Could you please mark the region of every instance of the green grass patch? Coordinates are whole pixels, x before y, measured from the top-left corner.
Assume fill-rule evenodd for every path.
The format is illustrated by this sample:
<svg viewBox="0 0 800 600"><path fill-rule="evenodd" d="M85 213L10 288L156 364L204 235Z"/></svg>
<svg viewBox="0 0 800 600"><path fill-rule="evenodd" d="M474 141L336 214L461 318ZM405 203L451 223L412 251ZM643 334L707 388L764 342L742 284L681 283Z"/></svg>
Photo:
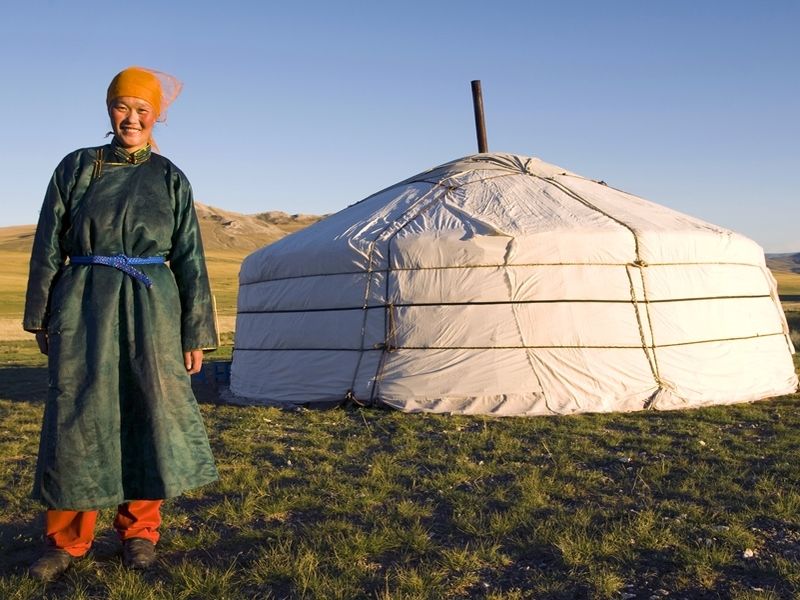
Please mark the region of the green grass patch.
<svg viewBox="0 0 800 600"><path fill-rule="evenodd" d="M376 598L486 598L648 598L662 590L683 598L785 598L800 595L800 421L797 395L768 402L667 413L652 412L507 419L430 415L352 408L323 411L201 405L221 476L220 482L166 502L159 564L151 573L132 573L121 567L107 509L101 515L97 541L90 557L77 563L67 576L45 588L26 578L25 569L42 545L40 507L26 497L32 481L46 381L44 362L31 343L0 344L4 359L0 379L0 598L132 598L140 599L299 598Z"/></svg>

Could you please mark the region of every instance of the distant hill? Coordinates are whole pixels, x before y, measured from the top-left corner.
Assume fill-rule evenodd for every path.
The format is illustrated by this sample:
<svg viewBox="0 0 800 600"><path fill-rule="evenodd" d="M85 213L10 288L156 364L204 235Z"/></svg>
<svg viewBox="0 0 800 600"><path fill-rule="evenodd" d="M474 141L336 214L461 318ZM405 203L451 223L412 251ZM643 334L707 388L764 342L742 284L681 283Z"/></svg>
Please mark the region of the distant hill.
<svg viewBox="0 0 800 600"><path fill-rule="evenodd" d="M29 253L33 240L35 229L35 225L24 225L20 226L16 226L0 228L0 250L15 252L22 252Z"/></svg>
<svg viewBox="0 0 800 600"><path fill-rule="evenodd" d="M278 211L272 211L251 215L246 215L196 203L196 208L202 232L204 247L208 250L255 250L298 230L302 229L322 219L322 216L299 214L291 215Z"/></svg>
<svg viewBox="0 0 800 600"><path fill-rule="evenodd" d="M766 254L766 261L768 268L774 272L796 273L800 275L800 253L786 253L782 254Z"/></svg>
<svg viewBox="0 0 800 600"><path fill-rule="evenodd" d="M204 246L207 251L232 251L248 253L316 222L323 218L322 216L299 214L291 215L278 211L272 211L251 215L246 215L196 203L196 208L203 237ZM35 229L35 224L0 228L0 251L20 252L29 253L31 248Z"/></svg>

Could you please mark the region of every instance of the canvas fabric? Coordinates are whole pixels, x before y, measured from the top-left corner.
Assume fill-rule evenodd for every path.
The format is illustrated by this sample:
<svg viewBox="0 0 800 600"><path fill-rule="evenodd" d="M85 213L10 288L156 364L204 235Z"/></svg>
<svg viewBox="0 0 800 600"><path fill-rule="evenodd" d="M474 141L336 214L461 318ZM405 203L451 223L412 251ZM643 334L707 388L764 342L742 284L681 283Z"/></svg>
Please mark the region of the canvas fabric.
<svg viewBox="0 0 800 600"><path fill-rule="evenodd" d="M751 401L792 392L797 388L788 329L761 247L746 237L532 158L497 153L465 157L405 180L246 257L241 270L231 390L234 402L292 404L341 401L347 397L366 404L385 404L401 410L502 415L533 415L679 408Z"/></svg>

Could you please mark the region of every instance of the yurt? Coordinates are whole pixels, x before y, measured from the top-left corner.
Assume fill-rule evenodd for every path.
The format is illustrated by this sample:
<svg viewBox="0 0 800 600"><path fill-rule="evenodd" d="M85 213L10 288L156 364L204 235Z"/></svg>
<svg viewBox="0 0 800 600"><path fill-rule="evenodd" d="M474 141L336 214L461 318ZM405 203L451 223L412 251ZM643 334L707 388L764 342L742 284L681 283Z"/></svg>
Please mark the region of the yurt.
<svg viewBox="0 0 800 600"><path fill-rule="evenodd" d="M685 408L753 401L796 391L798 383L792 360L793 348L773 277L766 267L762 248L747 238L536 159L511 154L484 153L455 160L395 184L311 226L249 255L242 264L230 392L241 403L299 405L352 401L416 412L510 415L536 415Z"/></svg>

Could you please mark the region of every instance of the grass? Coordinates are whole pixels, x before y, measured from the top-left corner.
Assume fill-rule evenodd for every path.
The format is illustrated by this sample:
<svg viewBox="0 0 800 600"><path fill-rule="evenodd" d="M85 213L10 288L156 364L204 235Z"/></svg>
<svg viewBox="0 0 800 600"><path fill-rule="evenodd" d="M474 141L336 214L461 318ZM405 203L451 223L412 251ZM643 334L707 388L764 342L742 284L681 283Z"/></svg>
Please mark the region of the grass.
<svg viewBox="0 0 800 600"><path fill-rule="evenodd" d="M800 295L800 274L787 272L773 272L778 284L778 290L780 295Z"/></svg>
<svg viewBox="0 0 800 600"><path fill-rule="evenodd" d="M790 308L785 308L785 313L790 332L790 337L796 349L800 350L800 304L792 304Z"/></svg>
<svg viewBox="0 0 800 600"><path fill-rule="evenodd" d="M207 254L207 266L215 297L219 314L223 316L236 316L236 299L238 291L238 276L240 264L249 251L243 252L215 250L209 250Z"/></svg>
<svg viewBox="0 0 800 600"><path fill-rule="evenodd" d="M0 317L6 317L21 318L24 308L25 289L26 289L30 256L30 252L15 252L1 251L0 258L3 262L3 268L0 272Z"/></svg>
<svg viewBox="0 0 800 600"><path fill-rule="evenodd" d="M201 404L221 476L220 482L166 502L158 568L145 574L122 569L116 540L108 531L112 514L103 510L94 551L63 579L44 588L25 577L25 568L41 547L41 508L29 499L46 380L43 361L31 342L0 344L0 555L0 598L48 598L215 599L228 598L369 598L388 600L427 598L647 598L664 592L683 598L788 598L800 594L800 416L797 395L768 402L690 411L515 419L407 414L351 407L330 411L284 410ZM230 336L220 356L230 351Z"/></svg>
<svg viewBox="0 0 800 600"><path fill-rule="evenodd" d="M511 419L406 414L349 407L332 411L294 411L217 405L214 385L196 387L221 476L220 482L166 502L159 565L147 574L121 568L118 543L109 531L112 512L103 510L94 550L57 582L45 587L27 578L25 568L41 549L42 508L29 499L47 379L45 363L32 340L0 344L0 599L280 599L284 598L397 600L430 598L535 599L688 597L692 598L774 599L800 596L800 414L797 395L761 403L678 412ZM234 315L239 254L209 251L209 269L221 316ZM0 276L0 316L17 316L25 277L26 256ZM222 349L208 356L211 361L231 359L232 335L224 334ZM787 318L797 345L800 311L787 308ZM800 293L800 285L778 275L782 294Z"/></svg>

